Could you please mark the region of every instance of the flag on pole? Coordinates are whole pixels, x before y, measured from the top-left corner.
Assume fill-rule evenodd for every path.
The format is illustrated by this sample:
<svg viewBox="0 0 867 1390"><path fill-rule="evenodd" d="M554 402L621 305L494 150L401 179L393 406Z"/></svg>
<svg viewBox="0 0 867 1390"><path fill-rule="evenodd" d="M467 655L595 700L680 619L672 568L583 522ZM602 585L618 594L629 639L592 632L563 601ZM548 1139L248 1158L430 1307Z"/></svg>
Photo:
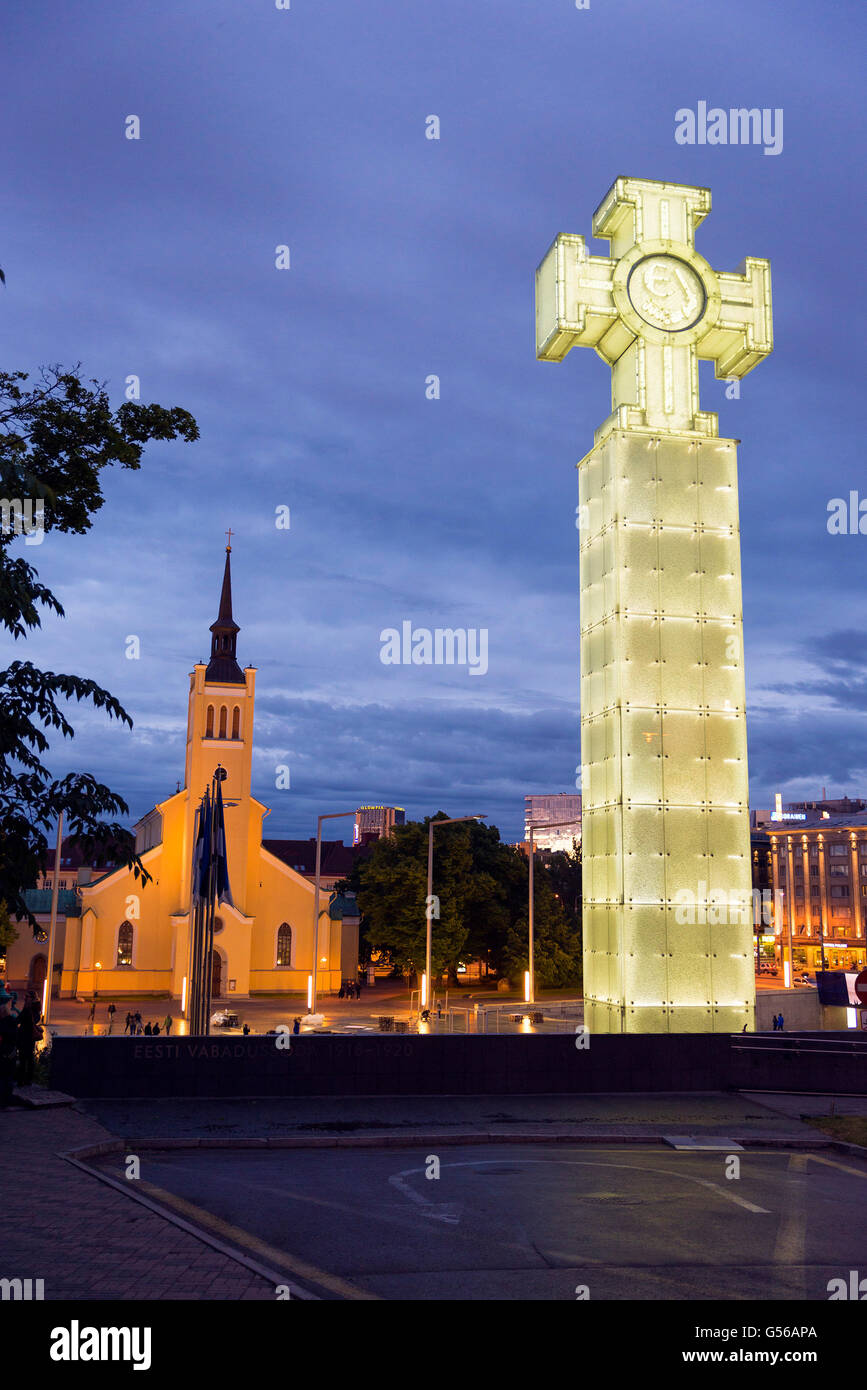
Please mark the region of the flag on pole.
<svg viewBox="0 0 867 1390"><path fill-rule="evenodd" d="M199 817L199 832L194 851L193 870L193 896L195 902L207 900L211 857L211 831L212 817L210 796L208 790L203 797Z"/></svg>
<svg viewBox="0 0 867 1390"><path fill-rule="evenodd" d="M234 906L229 881L222 787L221 781L217 781L214 814L214 852L216 867L216 899L219 904Z"/></svg>

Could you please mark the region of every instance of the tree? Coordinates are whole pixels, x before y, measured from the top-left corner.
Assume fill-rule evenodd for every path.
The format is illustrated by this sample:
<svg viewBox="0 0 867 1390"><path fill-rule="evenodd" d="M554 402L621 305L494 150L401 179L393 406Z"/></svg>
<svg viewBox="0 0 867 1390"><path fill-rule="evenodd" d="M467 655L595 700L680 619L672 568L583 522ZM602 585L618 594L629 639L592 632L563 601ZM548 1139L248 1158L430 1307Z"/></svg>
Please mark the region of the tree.
<svg viewBox="0 0 867 1390"><path fill-rule="evenodd" d="M5 956L7 950L18 938L19 933L12 922L5 901L0 900L0 956Z"/></svg>
<svg viewBox="0 0 867 1390"><path fill-rule="evenodd" d="M580 928L582 900L582 863L580 842L573 842L573 851L553 851L545 862L545 868L553 891L562 903L567 921L572 925Z"/></svg>
<svg viewBox="0 0 867 1390"><path fill-rule="evenodd" d="M40 608L65 616L60 600L40 581L35 567L22 556L9 553L16 536L9 520L27 506L31 527L35 504L41 530L84 535L103 504L101 472L110 465L139 470L144 445L153 440L198 439L195 419L184 409L128 401L112 411L104 384L82 378L79 364L69 370L56 366L41 369L33 385L25 372L0 373L0 503L3 507L3 525L0 531L0 622L17 642L41 623ZM34 885L46 861L49 832L63 811L68 834L88 853L114 843L125 852L127 865L148 877L134 853L133 837L120 823L105 818L128 814L126 802L88 773L76 772L55 780L42 760L49 750L49 732L58 730L67 739L75 735L64 708L70 701L87 702L132 728L132 718L109 692L85 676L42 671L28 661L15 661L0 673L0 896L15 919L26 918L36 932L37 925L24 900L24 892Z"/></svg>
<svg viewBox="0 0 867 1390"><path fill-rule="evenodd" d="M494 974L506 974L519 983L528 962L528 861L521 852L501 842L497 828L473 821L446 826L436 832L433 889L432 971L436 978L445 970L455 982L458 962L467 958L485 960ZM367 858L357 861L350 876L339 888L355 890L362 915L362 932L372 947L389 952L399 969L422 971L425 957L428 820L398 827L374 843ZM546 870L541 865L536 874L534 919L536 971L539 986L562 987L579 982L581 974L580 930L557 898Z"/></svg>

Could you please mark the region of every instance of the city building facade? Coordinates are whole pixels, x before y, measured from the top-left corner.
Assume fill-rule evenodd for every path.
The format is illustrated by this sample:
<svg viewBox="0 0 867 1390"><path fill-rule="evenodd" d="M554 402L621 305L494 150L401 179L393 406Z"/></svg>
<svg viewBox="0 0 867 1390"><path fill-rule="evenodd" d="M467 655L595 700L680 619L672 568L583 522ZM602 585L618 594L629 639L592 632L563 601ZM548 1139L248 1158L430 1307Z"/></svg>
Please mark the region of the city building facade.
<svg viewBox="0 0 867 1390"><path fill-rule="evenodd" d="M572 852L574 841L580 844L582 824L582 799L579 793L549 793L545 794L532 794L525 796L525 842L529 842L530 827L551 824L558 825L558 829L534 830L534 845L541 850Z"/></svg>
<svg viewBox="0 0 867 1390"><path fill-rule="evenodd" d="M367 805L357 808L354 825L354 844L364 843L365 839L386 837L395 826L403 826L406 822L405 810L401 807L380 805Z"/></svg>
<svg viewBox="0 0 867 1390"><path fill-rule="evenodd" d="M774 901L779 907L774 925L776 959L791 962L795 971L834 970L859 970L865 968L865 923L867 919L867 810L836 815L824 810L800 812L805 819L775 824L769 832L771 853Z"/></svg>

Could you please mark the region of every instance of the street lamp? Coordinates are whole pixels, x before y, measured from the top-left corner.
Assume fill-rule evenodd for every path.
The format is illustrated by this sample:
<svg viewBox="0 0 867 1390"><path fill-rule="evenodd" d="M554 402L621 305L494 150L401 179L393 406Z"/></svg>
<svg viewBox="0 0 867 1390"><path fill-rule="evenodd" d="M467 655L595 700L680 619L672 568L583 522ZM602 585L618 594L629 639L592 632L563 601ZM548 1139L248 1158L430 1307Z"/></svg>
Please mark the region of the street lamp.
<svg viewBox="0 0 867 1390"><path fill-rule="evenodd" d="M429 1007L432 1001L431 974L432 917L431 902L432 893L433 839L434 829L441 826L478 820L487 818L487 812L454 818L430 819L429 824L429 833L426 906L425 910L426 920L426 941L425 972L421 986L426 999L424 1005L420 1004L420 1008L425 1006Z"/></svg>
<svg viewBox="0 0 867 1390"><path fill-rule="evenodd" d="M49 932L47 971L46 977L47 987L43 992L43 1022L47 1027L51 1006L52 987L56 946L59 884L61 860L64 813L61 809L58 819L53 878L52 883L51 914Z"/></svg>
<svg viewBox="0 0 867 1390"><path fill-rule="evenodd" d="M313 966L313 971L308 983L308 1013L316 1014L317 990L317 977L319 958L319 917L322 821L350 816L356 817L357 812L354 810L340 813L327 813L319 816L317 822L317 834L315 868Z"/></svg>
<svg viewBox="0 0 867 1390"><path fill-rule="evenodd" d="M526 1002L530 1003L535 1002L534 932L534 831L541 829L545 830L570 826L574 827L575 820L564 822L534 823L529 824L529 891L528 917L529 933L529 951L527 981L525 992L527 996Z"/></svg>

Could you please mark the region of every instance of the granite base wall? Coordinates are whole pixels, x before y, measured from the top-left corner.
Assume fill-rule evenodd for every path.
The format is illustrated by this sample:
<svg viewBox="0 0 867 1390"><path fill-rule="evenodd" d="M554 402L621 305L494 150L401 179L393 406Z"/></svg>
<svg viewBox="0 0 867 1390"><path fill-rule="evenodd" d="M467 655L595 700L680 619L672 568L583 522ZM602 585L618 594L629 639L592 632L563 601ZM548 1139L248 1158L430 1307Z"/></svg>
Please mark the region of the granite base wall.
<svg viewBox="0 0 867 1390"><path fill-rule="evenodd" d="M121 1037L57 1037L53 1042L51 1086L80 1097L195 1097L462 1094L506 1095L676 1091L715 1091L733 1088L867 1093L867 1043L853 1044L851 1036L822 1033L819 1052L814 1038L770 1035L602 1035L591 1037L589 1047L577 1049L574 1035L350 1037L338 1035L291 1037L291 1049L278 1049L274 1036L149 1039Z"/></svg>

